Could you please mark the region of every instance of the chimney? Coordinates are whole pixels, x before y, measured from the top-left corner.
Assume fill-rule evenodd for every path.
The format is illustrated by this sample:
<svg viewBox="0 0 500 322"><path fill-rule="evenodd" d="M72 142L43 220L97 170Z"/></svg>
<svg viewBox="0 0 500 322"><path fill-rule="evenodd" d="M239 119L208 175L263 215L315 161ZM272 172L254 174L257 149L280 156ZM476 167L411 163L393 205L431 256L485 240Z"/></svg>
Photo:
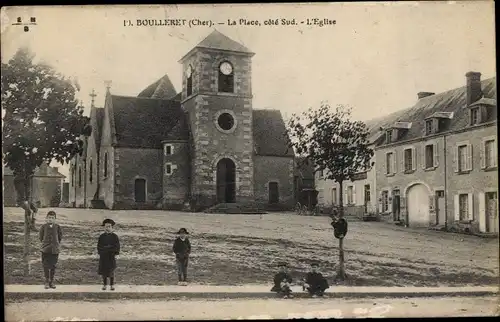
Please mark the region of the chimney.
<svg viewBox="0 0 500 322"><path fill-rule="evenodd" d="M471 72L473 71L466 73L466 105L468 106L480 99L483 95L481 85L481 73L477 72Z"/></svg>
<svg viewBox="0 0 500 322"><path fill-rule="evenodd" d="M55 170L55 172L58 172L58 167L53 167L53 170Z"/></svg>
<svg viewBox="0 0 500 322"><path fill-rule="evenodd" d="M417 92L418 99L421 99L425 97L434 95L436 93L430 92L419 92L418 94Z"/></svg>

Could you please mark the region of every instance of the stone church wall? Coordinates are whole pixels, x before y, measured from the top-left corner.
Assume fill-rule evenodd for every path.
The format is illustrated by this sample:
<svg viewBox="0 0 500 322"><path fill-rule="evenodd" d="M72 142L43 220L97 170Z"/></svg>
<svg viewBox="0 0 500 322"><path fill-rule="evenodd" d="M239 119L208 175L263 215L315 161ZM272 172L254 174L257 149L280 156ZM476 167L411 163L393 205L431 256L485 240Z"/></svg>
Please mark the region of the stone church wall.
<svg viewBox="0 0 500 322"><path fill-rule="evenodd" d="M163 157L161 149L115 148L118 156L115 166L115 177L116 189L113 209L155 209L161 201L163 192L162 189L162 169ZM135 179L146 179L146 202L137 203L135 200Z"/></svg>
<svg viewBox="0 0 500 322"><path fill-rule="evenodd" d="M254 183L255 199L258 203L265 204L269 204L269 182L278 182L279 192L279 206L286 208L294 207L294 174L293 157L254 156Z"/></svg>
<svg viewBox="0 0 500 322"><path fill-rule="evenodd" d="M168 142L164 145L163 154L162 174L163 182L163 209L181 209L184 204L189 198L191 169L190 158L189 159L190 148L187 142ZM172 154L167 156L165 147L168 143L171 147ZM171 171L170 175L167 171L167 166L169 164Z"/></svg>

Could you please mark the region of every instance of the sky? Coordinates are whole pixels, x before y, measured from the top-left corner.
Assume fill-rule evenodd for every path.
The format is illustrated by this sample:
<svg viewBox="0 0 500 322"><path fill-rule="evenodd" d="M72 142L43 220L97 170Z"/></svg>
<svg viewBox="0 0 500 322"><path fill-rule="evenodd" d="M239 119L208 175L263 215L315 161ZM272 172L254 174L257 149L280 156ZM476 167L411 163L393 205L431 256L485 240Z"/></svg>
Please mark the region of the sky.
<svg viewBox="0 0 500 322"><path fill-rule="evenodd" d="M252 73L253 107L279 109L285 118L326 101L333 106L340 104L351 106L353 118L365 121L412 106L416 101L418 92L425 91L437 93L465 85L465 72L480 71L483 79L496 75L495 55L494 6L492 1L454 2L421 2L282 4L113 6L81 6L1 7L1 62L7 62L20 46L28 46L36 55L36 59L47 62L64 75L77 78L82 88L77 97L84 102L88 113L90 109L90 92L95 89L97 106L104 105L105 81L111 80L111 94L134 96L167 73L177 91L181 90L182 71L179 59L215 29L253 50ZM179 19L212 21L215 26L137 26L136 19ZM264 22L269 20L295 18L299 25L266 26ZM24 21L36 16L37 25L24 32L22 26L14 25L18 16ZM307 18L335 20L335 25L307 25ZM240 19L260 21L260 26L238 25ZM237 26L228 26L227 20L236 20ZM124 20L131 20L134 26L124 26ZM68 175L67 167L60 167L62 173Z"/></svg>

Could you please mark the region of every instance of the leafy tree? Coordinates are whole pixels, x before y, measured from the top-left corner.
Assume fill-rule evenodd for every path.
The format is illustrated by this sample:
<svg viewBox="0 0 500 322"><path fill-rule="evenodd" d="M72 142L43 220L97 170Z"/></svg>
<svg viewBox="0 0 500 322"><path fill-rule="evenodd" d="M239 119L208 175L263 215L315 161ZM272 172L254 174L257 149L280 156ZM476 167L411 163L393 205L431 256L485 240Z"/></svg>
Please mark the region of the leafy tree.
<svg viewBox="0 0 500 322"><path fill-rule="evenodd" d="M315 166L315 172L323 172L323 178L335 181L339 184L341 192L339 196L339 218L343 218L344 213L343 202L343 183L354 178L355 174L368 169L374 164L369 164L374 152L369 146L368 138L369 132L364 122L351 120L351 109L340 105L333 110L328 104L322 103L318 109L311 108L299 115L295 114L288 120L288 132L290 139L290 146L294 148L297 154L313 162ZM340 281L346 279L344 264L343 235L339 239L339 271L337 277Z"/></svg>
<svg viewBox="0 0 500 322"><path fill-rule="evenodd" d="M1 93L3 126L2 130L3 158L4 165L10 168L14 173L18 205L25 210L25 246L24 251L25 273L29 274L28 261L30 242L29 234L31 226L30 220L32 208L31 192L32 178L36 168L53 160L63 163L68 162L74 154L81 151L82 147L80 136L89 132L89 118L83 115L83 108L74 96L79 89L78 83L59 74L51 67L46 64L33 62L34 56L27 48L20 48L9 62L1 64Z"/></svg>

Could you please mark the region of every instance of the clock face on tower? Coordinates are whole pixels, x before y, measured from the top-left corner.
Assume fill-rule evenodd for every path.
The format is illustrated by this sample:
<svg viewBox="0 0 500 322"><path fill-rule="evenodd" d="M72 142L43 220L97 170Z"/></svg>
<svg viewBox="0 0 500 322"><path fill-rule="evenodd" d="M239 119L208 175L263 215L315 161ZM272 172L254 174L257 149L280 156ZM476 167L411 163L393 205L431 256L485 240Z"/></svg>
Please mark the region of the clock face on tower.
<svg viewBox="0 0 500 322"><path fill-rule="evenodd" d="M225 75L229 75L231 74L233 70L232 65L228 62L223 62L220 66L220 71Z"/></svg>
<svg viewBox="0 0 500 322"><path fill-rule="evenodd" d="M192 73L192 69L191 65L188 65L186 72L186 74L188 78L191 77Z"/></svg>

